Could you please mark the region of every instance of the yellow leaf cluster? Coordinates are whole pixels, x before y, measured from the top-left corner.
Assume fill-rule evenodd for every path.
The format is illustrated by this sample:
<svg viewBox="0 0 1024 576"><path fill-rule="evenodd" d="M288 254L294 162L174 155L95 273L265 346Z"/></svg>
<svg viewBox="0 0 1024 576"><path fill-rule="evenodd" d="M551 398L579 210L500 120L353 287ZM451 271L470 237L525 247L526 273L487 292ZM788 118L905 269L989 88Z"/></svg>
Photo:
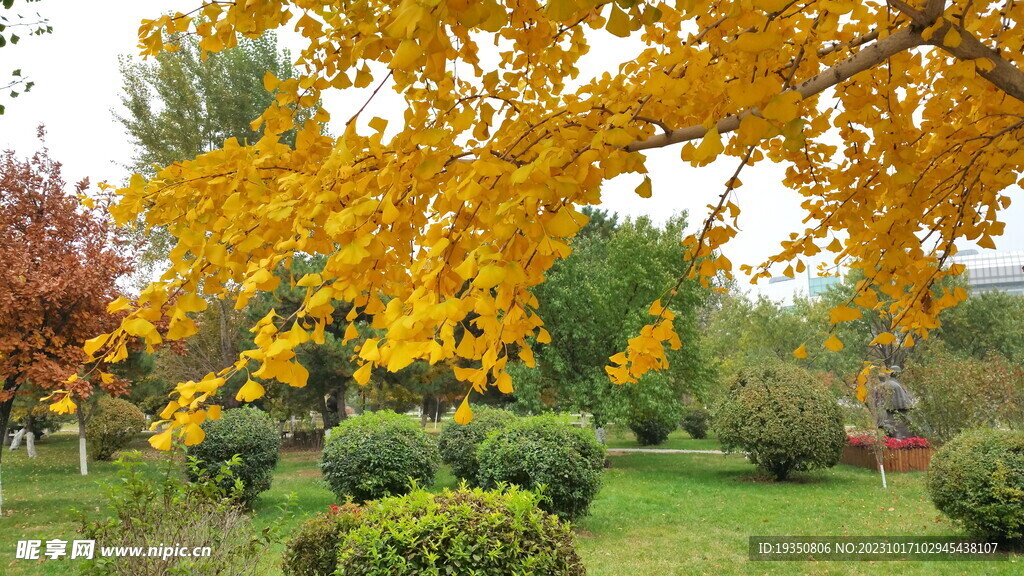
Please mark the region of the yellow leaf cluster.
<svg viewBox="0 0 1024 576"><path fill-rule="evenodd" d="M118 300L110 308L128 313L120 329L87 343L89 356L115 362L126 357L128 339L139 338L150 348L196 331L189 316L216 297L243 307L255 293L276 287L275 269L297 253L323 255L326 268L298 283L308 291L294 332L278 334L288 320L272 316L257 326L257 348L209 379L179 385L154 445L170 446L172 433L191 441L223 379L255 362L254 378L304 385L306 373L294 360L294 348L306 339L319 342L339 300L348 303L382 335L359 345L357 382L368 383L374 368L397 370L419 359L433 364L459 359L456 375L474 389L512 389L503 372L510 359L534 362L529 342L545 338L533 291L557 259L565 257L586 219L580 208L601 203L603 184L623 173L647 174L644 150L682 143L681 158L695 166L726 160L739 166L698 231L683 240L693 265L687 275L707 284L733 269L720 250L737 233L739 208L734 193L744 166L770 160L785 166L784 184L801 196L806 221L763 265L743 267L757 278L802 272L806 259L828 249L868 278L851 304L871 310L884 301L895 331L911 342L937 325L937 315L964 297L955 291L931 296L935 282L958 271L946 265L962 239L991 247L1004 228L997 218L1023 169L1024 3L1010 3L1001 11L983 4L953 3L926 23L909 3L812 0L798 5L776 0L595 3L572 0L370 0L344 4L313 0L269 0L257 2L207 2L197 12L171 14L144 21L138 33L143 54L159 54L169 33L195 33L208 52L232 47L237 39L292 24L303 37L297 79L263 78L278 98L254 123L265 135L257 142L226 141L216 150L129 182L112 212L118 221L165 227L176 240L169 269L135 301ZM313 108L331 92L360 87L394 91L406 106L400 121L348 118L335 138L317 129L332 118L327 110L315 108L312 121L296 127L295 108ZM664 344L681 344L664 315L637 334L607 368L613 381L628 382L665 365ZM576 77L597 35L642 37L643 48L623 50L622 66L591 80ZM857 311L848 305L831 313L832 322L854 321ZM282 144L279 135L297 127L295 147ZM636 192L649 197L653 185L645 178ZM253 379L243 397L263 393ZM976 49L996 38L1001 51ZM831 350L843 346L834 336L824 343ZM459 420L470 418L468 404L459 409Z"/></svg>

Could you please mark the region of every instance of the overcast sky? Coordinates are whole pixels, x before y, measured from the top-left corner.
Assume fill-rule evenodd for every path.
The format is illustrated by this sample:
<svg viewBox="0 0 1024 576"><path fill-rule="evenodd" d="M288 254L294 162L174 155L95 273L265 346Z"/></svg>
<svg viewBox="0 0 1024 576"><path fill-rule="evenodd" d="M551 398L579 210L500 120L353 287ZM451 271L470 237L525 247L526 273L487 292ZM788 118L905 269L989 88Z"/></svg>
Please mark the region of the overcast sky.
<svg viewBox="0 0 1024 576"><path fill-rule="evenodd" d="M64 163L66 180L72 182L86 176L95 181L121 182L128 174L120 165L129 161L134 150L111 112L119 106L120 80L117 55L137 53L137 29L141 19L176 10L187 11L199 5L197 0L108 0L104 2L84 2L80 0L47 0L37 3L16 2L16 12L40 12L53 25L53 35L25 38L17 45L0 49L0 75L20 67L36 84L31 92L16 99L5 99L7 113L0 117L0 149L12 149L25 156L38 149L34 127L45 122L48 134L47 143L54 158ZM629 216L648 214L659 223L677 211L688 210L692 225L723 190L724 183L735 168L735 159L730 158L697 170L680 161L678 147L652 151L648 163L654 183L653 196L645 201L632 192L639 180L636 175L618 178L604 185L604 208ZM779 244L790 232L804 229L798 195L781 187L782 167L767 162L744 170L737 204L741 207L740 234L723 251L736 264L756 264L776 251ZM1017 188L1010 193L1015 203L1005 214L1007 234L996 242L1001 250L1024 250L1024 194ZM603 41L592 51L582 69L595 71L623 53L620 47L602 51ZM376 102L367 115L392 116L398 99L392 97ZM328 108L340 118L349 98L343 96L325 99ZM295 46L296 36L282 33L282 44Z"/></svg>

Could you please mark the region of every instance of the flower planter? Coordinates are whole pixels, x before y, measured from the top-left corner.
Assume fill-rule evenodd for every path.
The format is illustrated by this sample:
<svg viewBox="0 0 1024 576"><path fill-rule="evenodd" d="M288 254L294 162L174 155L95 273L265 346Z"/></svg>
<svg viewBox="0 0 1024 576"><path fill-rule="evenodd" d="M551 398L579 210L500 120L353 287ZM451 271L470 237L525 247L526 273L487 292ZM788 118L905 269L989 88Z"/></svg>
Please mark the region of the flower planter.
<svg viewBox="0 0 1024 576"><path fill-rule="evenodd" d="M930 448L920 448L914 448L897 450L883 449L883 464L886 472L927 471L934 450ZM842 454L841 463L875 470L879 469L876 458L871 447L865 446L844 446Z"/></svg>

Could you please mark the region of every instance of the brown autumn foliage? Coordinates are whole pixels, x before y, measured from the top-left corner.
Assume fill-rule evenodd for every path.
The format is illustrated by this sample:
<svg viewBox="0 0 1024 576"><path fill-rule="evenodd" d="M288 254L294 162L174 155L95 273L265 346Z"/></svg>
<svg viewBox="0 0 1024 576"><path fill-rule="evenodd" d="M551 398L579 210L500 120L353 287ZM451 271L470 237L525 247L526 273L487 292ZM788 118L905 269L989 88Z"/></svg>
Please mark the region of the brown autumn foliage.
<svg viewBox="0 0 1024 576"><path fill-rule="evenodd" d="M86 208L77 197L88 189L88 180L82 180L70 194L61 175L61 164L50 158L45 147L28 159L20 159L10 149L0 154L0 323L0 432L5 429L15 394L35 394L58 388L68 390L77 398L87 398L97 385L113 394L123 393L127 383L117 378L82 377L70 384L60 384L69 376L78 372L86 357L81 347L86 340L116 326L118 319L106 312L107 304L119 295L114 281L131 270L134 258L125 237L113 227L100 207ZM45 132L40 127L39 134L41 143Z"/></svg>

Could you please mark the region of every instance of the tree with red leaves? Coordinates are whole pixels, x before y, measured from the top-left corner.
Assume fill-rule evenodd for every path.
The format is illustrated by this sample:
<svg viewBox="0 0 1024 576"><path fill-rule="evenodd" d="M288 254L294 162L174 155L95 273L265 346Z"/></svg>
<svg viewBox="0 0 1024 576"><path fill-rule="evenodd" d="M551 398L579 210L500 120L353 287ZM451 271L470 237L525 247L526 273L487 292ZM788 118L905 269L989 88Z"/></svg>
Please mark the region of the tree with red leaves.
<svg viewBox="0 0 1024 576"><path fill-rule="evenodd" d="M118 296L116 280L131 271L133 259L124 236L112 227L102 208L86 197L87 179L75 186L76 195L67 193L60 164L50 158L45 147L29 159L20 159L10 149L0 155L0 332L0 429L5 433L16 394L37 394L62 388L64 407L74 410L73 398L88 398L97 386L112 394L124 393L127 382L95 370L69 383L61 383L81 370L86 356L81 348L86 340L116 326L116 318L107 312L108 304ZM39 136L42 143L44 130L40 127Z"/></svg>

